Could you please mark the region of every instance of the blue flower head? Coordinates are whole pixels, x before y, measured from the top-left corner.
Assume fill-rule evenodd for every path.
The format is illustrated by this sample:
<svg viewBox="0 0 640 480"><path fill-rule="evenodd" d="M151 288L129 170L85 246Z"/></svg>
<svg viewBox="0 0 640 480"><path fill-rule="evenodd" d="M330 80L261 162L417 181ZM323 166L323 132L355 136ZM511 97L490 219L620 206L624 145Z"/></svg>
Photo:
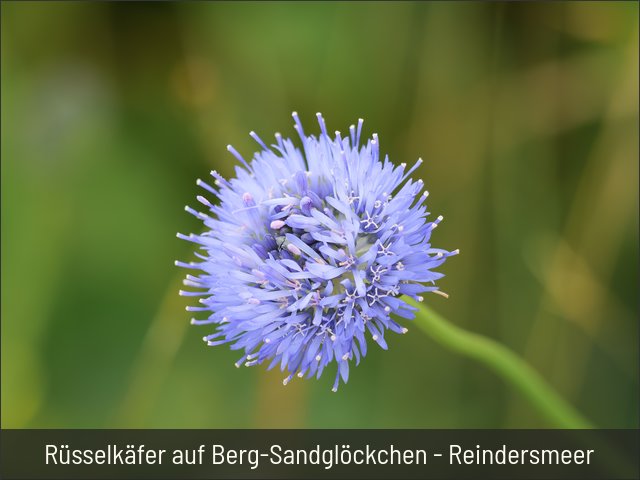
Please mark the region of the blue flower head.
<svg viewBox="0 0 640 480"><path fill-rule="evenodd" d="M215 205L202 195L196 198L208 210L207 214L185 207L206 225L204 233L177 236L199 245L198 262L176 264L196 271L198 275L187 275L183 283L197 291L181 291L181 295L199 297L199 305L187 307L188 311L201 313L204 319L192 319L193 324L213 324L217 330L203 339L211 346L229 343L232 349L244 352L235 366L252 366L266 362L287 372L284 384L297 377L319 377L330 363L337 363L334 392L342 380L347 383L350 363L365 357L370 339L386 350L385 332L407 333L395 318L413 319L415 309L403 301L403 295L422 301L424 291L444 295L434 284L443 274L433 271L450 256L459 253L431 247L430 236L443 217L428 222L423 181L408 178L421 163L420 159L409 170L404 163L396 167L386 157L381 161L377 134L360 147L362 120L343 138L339 131L331 138L319 113L320 136L306 136L296 113L292 114L303 149L276 133L276 143L269 147L253 132L249 133L262 148L249 163L231 146L227 148L239 161L234 179L227 180L213 170L213 186L200 180L196 183L219 200Z"/></svg>

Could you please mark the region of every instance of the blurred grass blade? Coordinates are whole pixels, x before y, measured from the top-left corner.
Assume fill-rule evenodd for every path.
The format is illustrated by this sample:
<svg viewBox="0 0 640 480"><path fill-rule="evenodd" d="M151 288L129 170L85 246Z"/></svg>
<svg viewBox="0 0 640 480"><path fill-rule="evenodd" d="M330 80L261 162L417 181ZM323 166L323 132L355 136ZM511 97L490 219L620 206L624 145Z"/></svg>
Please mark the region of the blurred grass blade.
<svg viewBox="0 0 640 480"><path fill-rule="evenodd" d="M155 317L151 322L137 358L131 369L129 385L122 401L115 413L114 424L122 428L141 428L147 426L147 421L150 415L149 411L154 405L163 383L168 375L183 340L188 322L179 320L185 314L182 299L177 293L182 283L183 273L179 272L169 285Z"/></svg>

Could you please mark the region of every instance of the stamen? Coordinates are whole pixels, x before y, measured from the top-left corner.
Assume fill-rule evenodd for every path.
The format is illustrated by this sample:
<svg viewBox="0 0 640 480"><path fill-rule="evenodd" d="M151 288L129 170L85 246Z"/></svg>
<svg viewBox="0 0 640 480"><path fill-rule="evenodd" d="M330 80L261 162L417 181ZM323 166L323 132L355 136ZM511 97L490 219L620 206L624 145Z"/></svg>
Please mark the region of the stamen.
<svg viewBox="0 0 640 480"><path fill-rule="evenodd" d="M215 195L217 195L217 191L212 187L205 182L200 179L197 179L196 184L198 186L205 189L206 190Z"/></svg>
<svg viewBox="0 0 640 480"><path fill-rule="evenodd" d="M321 113L319 111L316 115L318 119L319 124L323 135L327 138L329 138L326 127L326 125Z"/></svg>
<svg viewBox="0 0 640 480"><path fill-rule="evenodd" d="M448 299L449 297L450 296L446 293L439 290L434 290L433 293L437 294L443 297Z"/></svg>
<svg viewBox="0 0 640 480"><path fill-rule="evenodd" d="M358 119L358 120L356 136L356 141L354 147L356 147L358 146L360 142L360 138L363 124L364 120L361 118Z"/></svg>
<svg viewBox="0 0 640 480"><path fill-rule="evenodd" d="M255 205L254 199L250 192L246 192L242 195L243 203L246 206L251 206Z"/></svg>
<svg viewBox="0 0 640 480"><path fill-rule="evenodd" d="M365 212L367 216L367 218L360 221L360 223L366 223L364 226L364 228L369 228L372 224L377 230L378 226L374 220L372 219L376 217L375 216L373 217L368 213L370 212Z"/></svg>
<svg viewBox="0 0 640 480"><path fill-rule="evenodd" d="M227 150L231 153L249 170L251 170L251 169L248 164L237 150L231 145L227 145Z"/></svg>
<svg viewBox="0 0 640 480"><path fill-rule="evenodd" d="M291 243L290 242L287 246L287 250L293 254L293 255L300 256L302 252L301 251L298 247Z"/></svg>
<svg viewBox="0 0 640 480"><path fill-rule="evenodd" d="M349 126L350 137L352 145L355 146L356 142L355 133L355 124L354 126L353 124Z"/></svg>
<svg viewBox="0 0 640 480"><path fill-rule="evenodd" d="M298 116L298 113L294 111L293 113L292 111L292 117L294 118L295 124L295 128L302 139L304 140L304 131L300 120ZM279 136L279 133L275 135Z"/></svg>
<svg viewBox="0 0 640 480"><path fill-rule="evenodd" d="M379 157L379 146L378 137L376 133L373 133L372 136L371 144L372 148L372 153L375 160L377 161Z"/></svg>
<svg viewBox="0 0 640 480"><path fill-rule="evenodd" d="M270 150L257 134L253 131L252 131L248 134L265 150Z"/></svg>
<svg viewBox="0 0 640 480"><path fill-rule="evenodd" d="M206 198L200 195L199 194L196 198L199 202L206 206L210 208L214 208L214 205L209 202Z"/></svg>

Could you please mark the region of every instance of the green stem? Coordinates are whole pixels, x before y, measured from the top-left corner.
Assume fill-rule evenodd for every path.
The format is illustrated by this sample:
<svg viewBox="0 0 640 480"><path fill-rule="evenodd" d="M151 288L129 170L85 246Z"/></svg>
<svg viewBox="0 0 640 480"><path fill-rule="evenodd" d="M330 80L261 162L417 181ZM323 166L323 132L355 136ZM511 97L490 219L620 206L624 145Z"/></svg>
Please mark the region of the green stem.
<svg viewBox="0 0 640 480"><path fill-rule="evenodd" d="M423 304L407 299L408 303L420 309L415 319L417 326L433 339L452 350L480 361L492 369L505 380L522 393L527 399L538 411L558 428L577 429L595 428L557 393L549 385L531 366L506 347L488 338L464 330L452 324Z"/></svg>

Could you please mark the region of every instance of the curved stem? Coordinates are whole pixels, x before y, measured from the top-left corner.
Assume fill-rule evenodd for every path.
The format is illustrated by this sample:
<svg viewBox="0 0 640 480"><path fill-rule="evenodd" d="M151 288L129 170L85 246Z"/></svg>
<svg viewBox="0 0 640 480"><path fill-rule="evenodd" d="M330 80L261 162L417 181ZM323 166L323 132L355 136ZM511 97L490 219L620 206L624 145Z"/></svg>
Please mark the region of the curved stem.
<svg viewBox="0 0 640 480"><path fill-rule="evenodd" d="M418 327L433 339L445 346L457 352L475 359L485 364L523 394L532 405L548 420L558 428L577 429L595 428L568 403L529 365L521 358L504 346L488 338L464 330L450 323L442 317L424 305L407 298L407 302L419 309L415 321Z"/></svg>

